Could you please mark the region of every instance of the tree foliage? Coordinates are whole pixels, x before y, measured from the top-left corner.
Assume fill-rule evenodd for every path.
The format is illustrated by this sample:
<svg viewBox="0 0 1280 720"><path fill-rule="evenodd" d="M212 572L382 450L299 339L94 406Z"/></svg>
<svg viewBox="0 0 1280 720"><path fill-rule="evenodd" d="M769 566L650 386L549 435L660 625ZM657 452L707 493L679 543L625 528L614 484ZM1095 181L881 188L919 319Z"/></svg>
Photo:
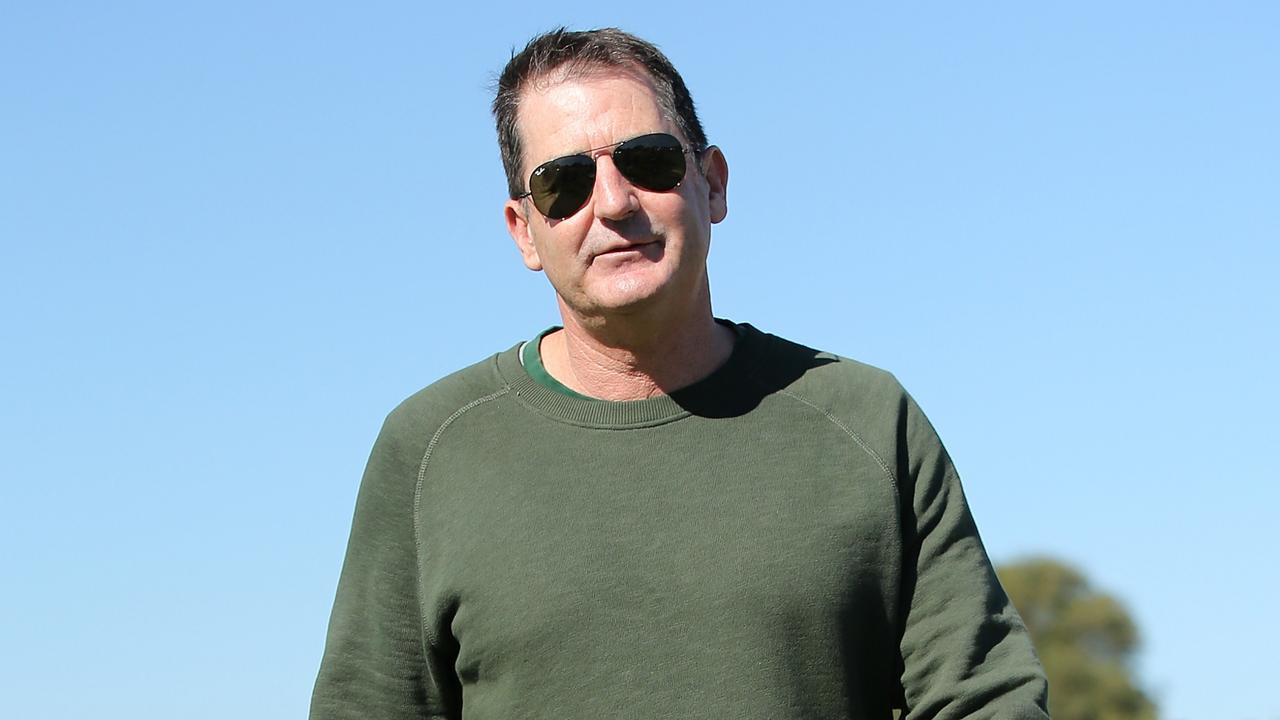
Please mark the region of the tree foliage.
<svg viewBox="0 0 1280 720"><path fill-rule="evenodd" d="M1035 558L999 567L997 571L1004 588L1026 624L1049 679L1050 716L1057 720L1154 720L1157 715L1154 704L1135 682L1129 666L1139 645L1138 629L1125 608L1114 598L1093 588L1079 571L1053 559Z"/></svg>

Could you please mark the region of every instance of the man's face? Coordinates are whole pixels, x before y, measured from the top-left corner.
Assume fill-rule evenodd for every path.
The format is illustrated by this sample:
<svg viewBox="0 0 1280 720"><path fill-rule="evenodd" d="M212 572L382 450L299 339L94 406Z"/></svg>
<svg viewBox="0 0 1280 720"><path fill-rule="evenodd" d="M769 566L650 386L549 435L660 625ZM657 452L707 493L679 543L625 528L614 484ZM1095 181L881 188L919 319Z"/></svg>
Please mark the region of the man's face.
<svg viewBox="0 0 1280 720"><path fill-rule="evenodd" d="M686 154L686 173L679 187L663 192L645 190L630 183L614 165L609 148L595 153L596 177L592 194L583 208L563 220L547 220L528 199L507 202L504 216L528 268L545 271L562 304L579 317L601 317L660 305L674 314L689 309L707 292L705 266L712 224L724 219L727 167L717 148L707 151L701 164L692 153ZM522 93L517 123L525 152L521 176L527 179L533 168L546 161L660 131L674 135L688 148L688 141L659 110L650 79L642 70L604 69L589 74L539 85Z"/></svg>

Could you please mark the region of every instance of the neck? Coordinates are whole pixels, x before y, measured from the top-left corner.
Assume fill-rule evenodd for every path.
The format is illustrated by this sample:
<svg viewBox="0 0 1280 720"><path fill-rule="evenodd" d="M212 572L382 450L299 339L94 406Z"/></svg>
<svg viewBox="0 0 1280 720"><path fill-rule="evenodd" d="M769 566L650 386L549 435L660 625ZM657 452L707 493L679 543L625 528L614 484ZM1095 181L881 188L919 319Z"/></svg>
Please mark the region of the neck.
<svg viewBox="0 0 1280 720"><path fill-rule="evenodd" d="M615 401L639 400L670 393L708 376L726 360L732 352L734 337L733 330L714 322L709 301L690 317L653 319L634 316L590 319L587 323L562 306L564 329L544 337L540 350L543 364L548 373L574 391L596 398Z"/></svg>

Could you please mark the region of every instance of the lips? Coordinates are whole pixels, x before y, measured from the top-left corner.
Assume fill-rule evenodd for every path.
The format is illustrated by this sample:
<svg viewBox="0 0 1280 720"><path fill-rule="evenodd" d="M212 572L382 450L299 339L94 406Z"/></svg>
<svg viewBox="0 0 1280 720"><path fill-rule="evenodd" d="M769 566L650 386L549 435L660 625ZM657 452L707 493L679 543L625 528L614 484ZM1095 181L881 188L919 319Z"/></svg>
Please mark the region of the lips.
<svg viewBox="0 0 1280 720"><path fill-rule="evenodd" d="M596 257L638 250L641 248L657 243L657 240L649 240L651 241L633 243L619 244L607 247L599 252L595 253Z"/></svg>

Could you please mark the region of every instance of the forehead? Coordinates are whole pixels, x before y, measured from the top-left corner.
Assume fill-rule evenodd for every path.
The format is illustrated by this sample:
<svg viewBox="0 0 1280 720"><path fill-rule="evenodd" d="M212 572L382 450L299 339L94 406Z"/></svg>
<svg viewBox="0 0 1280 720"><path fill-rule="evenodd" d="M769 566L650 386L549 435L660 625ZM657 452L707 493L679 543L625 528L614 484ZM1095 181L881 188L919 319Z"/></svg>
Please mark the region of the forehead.
<svg viewBox="0 0 1280 720"><path fill-rule="evenodd" d="M653 82L643 70L623 68L594 68L571 73L556 72L534 83L521 94L517 122L523 146L526 166L535 165L553 158L611 144L643 134L660 131L673 132L673 126L665 117L658 103Z"/></svg>

